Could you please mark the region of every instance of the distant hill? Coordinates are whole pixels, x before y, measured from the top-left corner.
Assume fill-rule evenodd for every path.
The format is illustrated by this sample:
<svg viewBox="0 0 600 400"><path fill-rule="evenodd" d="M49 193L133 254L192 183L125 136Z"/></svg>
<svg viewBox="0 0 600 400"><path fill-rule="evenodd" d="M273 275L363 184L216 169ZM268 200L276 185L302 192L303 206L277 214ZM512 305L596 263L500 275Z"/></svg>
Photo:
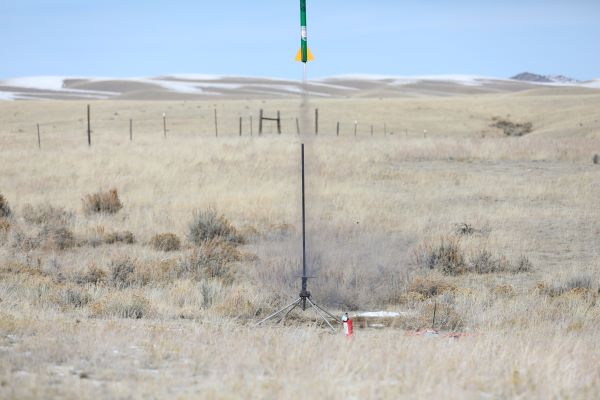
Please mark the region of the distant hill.
<svg viewBox="0 0 600 400"><path fill-rule="evenodd" d="M0 100L27 100L46 99L69 100L201 100L286 98L302 96L304 88L300 80L271 78L210 75L170 75L154 77L118 78L52 76L13 78L0 81ZM466 75L391 76L383 75L342 75L310 80L305 88L311 97L332 98L381 98L440 97L520 92L560 86L568 90L600 89L600 81L580 82L562 76L547 76L525 73L511 79Z"/></svg>
<svg viewBox="0 0 600 400"><path fill-rule="evenodd" d="M563 75L543 75L527 72L523 72L512 77L511 79L520 81L542 83L553 83L572 84L576 84L581 82L577 80Z"/></svg>

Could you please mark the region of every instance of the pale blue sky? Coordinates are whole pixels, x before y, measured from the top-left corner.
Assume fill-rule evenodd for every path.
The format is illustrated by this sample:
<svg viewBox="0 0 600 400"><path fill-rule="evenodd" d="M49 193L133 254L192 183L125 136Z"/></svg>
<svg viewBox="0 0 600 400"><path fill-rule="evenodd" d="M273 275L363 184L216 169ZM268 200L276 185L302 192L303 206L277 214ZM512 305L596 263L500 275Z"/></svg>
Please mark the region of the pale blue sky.
<svg viewBox="0 0 600 400"><path fill-rule="evenodd" d="M45 75L112 76L118 77L147 76L174 73L198 73L299 78L301 67L292 60L299 46L299 0L218 1L152 0L0 0L0 79L21 76ZM317 77L351 73L409 75L438 74L471 74L505 77L527 70L547 74L561 73L581 79L600 78L600 0L554 0L450 1L429 0L417 1L381 0L308 0L309 44L317 59L309 68L310 76Z"/></svg>

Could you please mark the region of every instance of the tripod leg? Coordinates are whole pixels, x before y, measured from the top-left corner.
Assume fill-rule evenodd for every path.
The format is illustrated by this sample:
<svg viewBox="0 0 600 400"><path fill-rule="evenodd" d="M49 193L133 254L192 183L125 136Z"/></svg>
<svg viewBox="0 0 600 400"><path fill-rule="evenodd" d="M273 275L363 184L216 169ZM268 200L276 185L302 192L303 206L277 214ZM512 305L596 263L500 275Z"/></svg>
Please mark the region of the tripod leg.
<svg viewBox="0 0 600 400"><path fill-rule="evenodd" d="M334 320L338 323L342 323L339 319L326 310L315 303L313 301L313 305L317 308L321 310L323 312L328 315Z"/></svg>
<svg viewBox="0 0 600 400"><path fill-rule="evenodd" d="M334 328L325 316L320 310L310 299L311 298L307 298L307 300L315 310L320 317L327 323L334 333L336 332L335 328Z"/></svg>
<svg viewBox="0 0 600 400"><path fill-rule="evenodd" d="M300 303L301 299L298 299L283 308L268 316L262 320L255 324L255 326L257 326L267 321L288 310L288 308L297 306Z"/></svg>
<svg viewBox="0 0 600 400"><path fill-rule="evenodd" d="M299 303L295 303L283 316L283 317L278 320L277 323L279 323L285 320L290 313L297 307L301 304Z"/></svg>

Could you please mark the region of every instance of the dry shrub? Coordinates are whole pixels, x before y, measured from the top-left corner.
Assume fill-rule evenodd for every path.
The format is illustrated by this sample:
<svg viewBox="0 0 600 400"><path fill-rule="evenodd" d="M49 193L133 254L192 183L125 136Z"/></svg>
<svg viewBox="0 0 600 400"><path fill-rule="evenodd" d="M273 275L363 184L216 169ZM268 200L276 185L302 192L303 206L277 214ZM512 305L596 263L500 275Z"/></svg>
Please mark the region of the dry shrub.
<svg viewBox="0 0 600 400"><path fill-rule="evenodd" d="M98 225L87 231L84 243L93 247L99 246L103 244L113 244L117 243L130 244L134 244L136 240L135 241L135 236L132 232L128 231L119 231L107 232L104 226Z"/></svg>
<svg viewBox="0 0 600 400"><path fill-rule="evenodd" d="M10 230L11 226L11 225L10 221L6 218L0 218L0 234L4 234L8 232Z"/></svg>
<svg viewBox="0 0 600 400"><path fill-rule="evenodd" d="M510 262L504 257L494 255L489 251L485 249L482 249L475 252L469 259L467 269L470 272L481 274L504 272L513 271Z"/></svg>
<svg viewBox="0 0 600 400"><path fill-rule="evenodd" d="M460 237L456 236L441 237L438 243L427 242L418 247L415 253L415 257L416 263L424 269L440 271L446 275L458 275L466 273L486 274L495 273L521 273L528 272L532 269L532 265L528 258L522 255L514 265L505 257L501 255L495 255L486 249L480 249L475 251L467 258L462 247Z"/></svg>
<svg viewBox="0 0 600 400"><path fill-rule="evenodd" d="M8 238L8 234L11 228L11 224L8 218L0 218L0 245L2 245L6 242Z"/></svg>
<svg viewBox="0 0 600 400"><path fill-rule="evenodd" d="M135 244L135 237L133 233L129 231L116 231L112 232L106 234L103 239L104 243L109 244L121 243L126 244Z"/></svg>
<svg viewBox="0 0 600 400"><path fill-rule="evenodd" d="M123 206L120 200L116 189L112 189L106 192L99 192L86 195L82 200L82 204L83 210L86 215L97 213L106 214L116 214Z"/></svg>
<svg viewBox="0 0 600 400"><path fill-rule="evenodd" d="M531 272L533 269L533 265L529 259L525 255L521 255L513 267L513 268L512 272L517 273L522 273Z"/></svg>
<svg viewBox="0 0 600 400"><path fill-rule="evenodd" d="M190 255L179 260L175 269L177 276L187 278L199 280L216 278L227 284L232 283L234 276L234 272L231 263L241 260L241 253L229 242L221 240L212 240L203 243L199 248L194 250Z"/></svg>
<svg viewBox="0 0 600 400"><path fill-rule="evenodd" d="M456 290L456 286L447 279L442 276L431 274L432 275L418 276L413 279L408 288L408 293L415 293L420 295L424 298L434 297L446 292L452 292Z"/></svg>
<svg viewBox="0 0 600 400"><path fill-rule="evenodd" d="M61 306L65 306L70 307L79 308L83 307L87 305L92 301L92 297L87 290L81 287L77 286L72 286L61 289L59 293L59 301Z"/></svg>
<svg viewBox="0 0 600 400"><path fill-rule="evenodd" d="M69 229L63 226L55 225L45 225L39 233L38 238L40 245L47 250L64 250L73 247L76 243L74 235Z"/></svg>
<svg viewBox="0 0 600 400"><path fill-rule="evenodd" d="M504 284L502 285L498 285L494 287L493 292L495 294L498 296L505 297L511 297L515 296L516 292L513 286L508 284Z"/></svg>
<svg viewBox="0 0 600 400"><path fill-rule="evenodd" d="M594 155L592 160L594 164L600 164L600 155L598 154L596 154Z"/></svg>
<svg viewBox="0 0 600 400"><path fill-rule="evenodd" d="M98 284L105 281L107 277L107 273L104 269L100 268L93 262L87 269L81 272L74 274L73 279L76 283L81 284Z"/></svg>
<svg viewBox="0 0 600 400"><path fill-rule="evenodd" d="M150 243L151 247L156 250L165 252L176 251L180 250L181 246L181 242L178 236L172 233L164 233L155 235L151 238Z"/></svg>
<svg viewBox="0 0 600 400"><path fill-rule="evenodd" d="M30 205L32 204L28 204L23 207L22 214L24 221L30 224L41 225L66 225L73 219L73 213L67 211L63 208L53 206L49 204L42 204L35 206Z"/></svg>
<svg viewBox="0 0 600 400"><path fill-rule="evenodd" d="M244 242L244 238L238 232L224 216L218 214L213 208L208 210L195 212L192 221L189 225L188 237L189 241L196 245L200 245L205 242L218 238L231 243L240 244Z"/></svg>
<svg viewBox="0 0 600 400"><path fill-rule="evenodd" d="M438 270L447 275L458 275L466 271L465 257L462 250L460 238L456 236L442 236L437 243L427 242L417 248L415 257L417 264L426 269L431 270Z"/></svg>
<svg viewBox="0 0 600 400"><path fill-rule="evenodd" d="M110 283L119 288L124 288L136 285L140 282L137 281L135 260L127 257L115 260L112 260L109 266L109 274L108 278Z"/></svg>
<svg viewBox="0 0 600 400"><path fill-rule="evenodd" d="M139 319L150 316L151 312L150 302L141 294L128 291L111 292L100 300L93 303L90 307L90 312L93 317L109 317Z"/></svg>
<svg viewBox="0 0 600 400"><path fill-rule="evenodd" d="M536 291L544 295L552 297L557 297L566 294L589 294L595 292L594 281L590 276L582 275L570 278L564 282L560 283L538 283L536 286Z"/></svg>
<svg viewBox="0 0 600 400"><path fill-rule="evenodd" d="M506 136L514 136L518 137L533 132L533 124L530 122L519 123L515 123L505 118L497 117L493 117L493 123L489 126L496 128L501 129Z"/></svg>
<svg viewBox="0 0 600 400"><path fill-rule="evenodd" d="M5 197L1 194L0 195L0 218L6 218L11 217L12 213L12 211Z"/></svg>

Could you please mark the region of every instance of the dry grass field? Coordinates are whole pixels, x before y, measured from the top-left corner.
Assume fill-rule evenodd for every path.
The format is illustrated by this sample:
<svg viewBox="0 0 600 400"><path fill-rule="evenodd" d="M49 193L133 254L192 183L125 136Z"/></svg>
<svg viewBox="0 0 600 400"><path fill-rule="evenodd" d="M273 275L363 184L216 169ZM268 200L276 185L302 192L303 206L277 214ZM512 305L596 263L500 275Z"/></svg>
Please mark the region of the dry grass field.
<svg viewBox="0 0 600 400"><path fill-rule="evenodd" d="M309 109L320 108L320 135L303 135L307 154L308 248L313 298L336 313L381 310L401 312L393 327L358 329L352 340L326 330L311 313L294 313L284 325L252 326L254 321L297 297L300 265L299 138L295 132L299 100L136 102L92 101L92 148L87 148L84 102L0 102L0 398L279 398L597 398L600 388L600 258L600 167L591 160L600 150L600 94L576 89L546 88L528 92L441 97L312 100ZM284 134L277 135L270 124L259 138L256 118L261 107L268 113L282 111ZM435 302L439 337L430 338L413 333L430 326ZM502 128L518 129L529 122L531 133L509 137ZM214 135L214 108L220 117L219 138ZM37 147L36 124L41 124L41 150ZM129 141L129 119L135 120L133 141ZM164 139L162 114L167 113L168 133ZM243 136L239 138L239 116L245 117ZM253 137L249 137L249 114L254 116ZM338 120L343 123L340 138L335 132ZM462 333L456 340L445 334Z"/></svg>

